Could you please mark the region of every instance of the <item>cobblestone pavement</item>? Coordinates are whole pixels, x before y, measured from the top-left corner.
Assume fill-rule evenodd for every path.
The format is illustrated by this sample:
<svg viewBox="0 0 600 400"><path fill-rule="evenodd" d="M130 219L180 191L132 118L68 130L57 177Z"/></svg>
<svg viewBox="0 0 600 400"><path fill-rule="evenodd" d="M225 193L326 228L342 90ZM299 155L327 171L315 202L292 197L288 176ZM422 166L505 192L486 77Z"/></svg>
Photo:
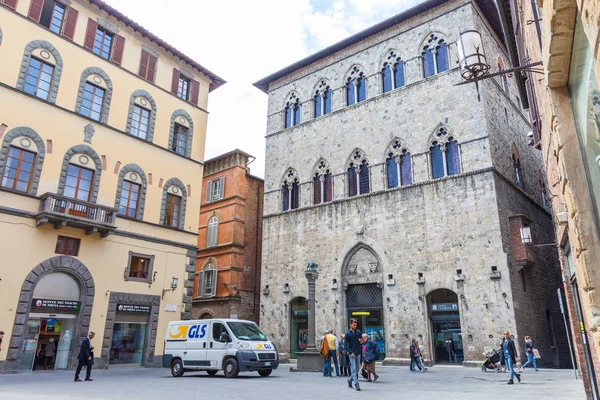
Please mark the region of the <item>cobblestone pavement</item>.
<svg viewBox="0 0 600 400"><path fill-rule="evenodd" d="M93 371L93 382L73 383L73 371L23 373L8 375L0 375L0 399L31 400L84 399L228 399L256 400L261 399L296 399L309 400L364 399L375 400L407 398L458 399L554 399L584 400L585 396L581 380L575 380L573 370L544 370L538 373L528 369L522 374L523 382L512 386L506 385L508 375L504 373L483 372L474 368L436 366L423 373L409 373L407 367L377 367L381 379L376 383L361 382L361 393L348 388L345 378L328 378L319 373L290 372L291 365L283 365L267 378L262 378L256 373L243 373L236 379L225 379L221 373L212 378L203 372L186 374L181 378L173 378L168 369L127 368Z"/></svg>

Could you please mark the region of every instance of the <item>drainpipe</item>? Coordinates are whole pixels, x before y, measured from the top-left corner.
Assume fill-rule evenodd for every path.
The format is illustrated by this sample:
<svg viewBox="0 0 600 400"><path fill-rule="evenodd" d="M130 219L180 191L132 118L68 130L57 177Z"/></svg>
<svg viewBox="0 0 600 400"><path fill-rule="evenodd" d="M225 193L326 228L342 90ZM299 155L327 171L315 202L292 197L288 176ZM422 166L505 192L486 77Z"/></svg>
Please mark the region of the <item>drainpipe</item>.
<svg viewBox="0 0 600 400"><path fill-rule="evenodd" d="M257 231L255 237L255 259L254 274L253 297L253 314L256 315L256 309L257 303L256 305L257 287L257 275L259 264L259 256L258 258L259 253L258 249L259 243L259 230L260 208L260 184L257 184L257 199L256 222L256 227Z"/></svg>

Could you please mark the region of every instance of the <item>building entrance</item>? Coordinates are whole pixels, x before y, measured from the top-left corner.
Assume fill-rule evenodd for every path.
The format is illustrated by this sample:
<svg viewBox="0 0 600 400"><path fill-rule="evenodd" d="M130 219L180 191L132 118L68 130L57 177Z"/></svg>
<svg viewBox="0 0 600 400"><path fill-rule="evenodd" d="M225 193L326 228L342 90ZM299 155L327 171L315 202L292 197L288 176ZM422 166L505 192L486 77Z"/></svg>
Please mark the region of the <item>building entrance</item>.
<svg viewBox="0 0 600 400"><path fill-rule="evenodd" d="M34 290L26 325L24 329L24 338L21 350L20 365L20 370L44 370L67 369L70 353L74 342L76 319L81 308L79 283L67 273L58 272L43 276L37 284Z"/></svg>
<svg viewBox="0 0 600 400"><path fill-rule="evenodd" d="M383 317L383 301L381 289L375 284L365 284L361 285L349 285L346 297L346 301L348 313L348 321L352 318L358 319L358 329L367 334L369 338L377 343L380 353L380 361L385 358L385 341Z"/></svg>
<svg viewBox="0 0 600 400"><path fill-rule="evenodd" d="M428 297L428 305L432 338L433 361L436 363L455 364L462 364L464 357L460 319L458 304L458 296L452 291L445 289L439 289L430 293Z"/></svg>

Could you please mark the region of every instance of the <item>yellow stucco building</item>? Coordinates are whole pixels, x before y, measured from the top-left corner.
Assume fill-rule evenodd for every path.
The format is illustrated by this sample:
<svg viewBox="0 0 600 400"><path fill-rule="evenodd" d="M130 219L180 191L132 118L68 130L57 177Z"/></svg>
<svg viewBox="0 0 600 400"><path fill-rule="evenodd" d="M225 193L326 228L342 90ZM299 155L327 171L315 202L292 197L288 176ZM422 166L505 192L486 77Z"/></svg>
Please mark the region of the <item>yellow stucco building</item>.
<svg viewBox="0 0 600 400"><path fill-rule="evenodd" d="M209 92L223 84L223 80L103 2L96 0L0 0L0 291L0 330L5 332L0 351L0 371L75 368L80 341L91 330L95 331L95 369L117 364L160 365L164 345L162 337L169 321L190 318L195 263Z"/></svg>

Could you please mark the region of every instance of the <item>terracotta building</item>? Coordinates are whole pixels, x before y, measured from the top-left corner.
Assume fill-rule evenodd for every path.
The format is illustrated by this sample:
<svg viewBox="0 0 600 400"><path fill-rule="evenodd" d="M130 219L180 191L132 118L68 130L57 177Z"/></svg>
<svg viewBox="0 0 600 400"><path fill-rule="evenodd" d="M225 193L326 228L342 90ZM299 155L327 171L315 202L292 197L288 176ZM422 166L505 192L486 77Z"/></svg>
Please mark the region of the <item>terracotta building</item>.
<svg viewBox="0 0 600 400"><path fill-rule="evenodd" d="M209 93L225 81L100 0L2 0L0 6L0 251L3 261L0 265L0 329L5 332L0 358L0 371L32 370L40 364L36 352L54 346L52 369L75 368L81 340L92 330L97 333L91 344L95 347L95 368L108 368L118 364L161 366L164 333L170 320L190 319L197 238Z"/></svg>
<svg viewBox="0 0 600 400"><path fill-rule="evenodd" d="M532 103L531 111L532 131L530 144L540 150L544 159L549 184L544 189L551 204L561 262L576 359L589 398L600 398L596 374L600 367L600 297L595 290L600 284L600 160L600 52L600 1L551 0L503 0L499 5L514 36L516 48L514 56L521 65L541 61L544 74L525 74L525 85Z"/></svg>
<svg viewBox="0 0 600 400"><path fill-rule="evenodd" d="M252 156L237 149L204 162L203 195L199 220L198 251L193 306L193 317L198 319L218 317L247 319L258 322L259 294L261 267L262 227L264 181L250 174L248 166L254 160Z"/></svg>

